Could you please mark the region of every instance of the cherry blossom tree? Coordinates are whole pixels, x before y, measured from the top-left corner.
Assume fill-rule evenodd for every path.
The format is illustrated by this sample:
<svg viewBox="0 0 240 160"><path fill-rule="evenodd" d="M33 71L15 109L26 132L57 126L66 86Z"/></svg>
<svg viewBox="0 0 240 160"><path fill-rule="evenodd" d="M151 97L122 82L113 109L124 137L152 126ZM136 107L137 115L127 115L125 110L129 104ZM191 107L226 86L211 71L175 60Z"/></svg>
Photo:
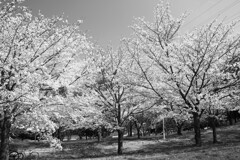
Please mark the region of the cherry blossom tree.
<svg viewBox="0 0 240 160"><path fill-rule="evenodd" d="M139 113L154 105L155 105L155 101L152 101L147 98L145 98L139 93L135 91L133 86L128 83L128 76L127 71L130 66L131 68L131 59L126 55L120 50L115 52L110 48L105 49L98 48L92 58L93 62L91 65L93 67L89 69L91 73L89 75L88 81L85 85L89 93L87 93L93 97L91 101L97 105L99 110L104 114L106 120L111 124L112 128L118 132L118 154L122 154L123 142L123 136L125 128L124 126L128 121L131 115Z"/></svg>
<svg viewBox="0 0 240 160"><path fill-rule="evenodd" d="M168 101L170 96L177 98L178 102L184 103L183 108L193 115L194 123L195 139L196 145L201 146L200 117L204 112L206 106L202 103L208 94L214 94L239 83L239 79L232 80L227 84L222 83L223 77L227 75L223 72L226 61L237 54L239 50L239 35L235 35L233 28L237 23L232 23L228 25L224 25L223 23L218 23L214 21L211 23L183 36L178 36L178 31L183 23L184 15L177 19L173 18L170 14L169 5L165 5L161 3L155 8L155 19L153 23L146 22L143 18L139 18L137 22L133 27L135 37L131 39L125 39L125 42L127 50L132 56L138 68L136 74L141 72L139 78L141 81L141 85L146 89L150 90L158 96L165 99Z"/></svg>
<svg viewBox="0 0 240 160"><path fill-rule="evenodd" d="M10 0L1 2L0 17L0 49L0 72L1 76L0 81L0 91L1 95L0 102L1 142L0 159L8 160L9 140L9 133L14 120L20 115L47 104L41 98L41 90L43 85L47 85L56 89L66 85L69 85L80 79L84 71L83 64L79 61L77 62L82 55L87 54L91 50L91 46L85 34L80 31L80 27L81 21L74 24L70 24L61 17L57 17L47 18L40 14L34 17L26 7L21 6L21 0L8 1ZM56 96L52 102L59 100ZM48 97L50 100L52 97Z"/></svg>
<svg viewBox="0 0 240 160"><path fill-rule="evenodd" d="M146 129L146 125L149 124L151 124L152 119L151 115L152 117L150 110L146 111L144 111L140 113L136 114L133 115L132 118L133 116L132 120L134 124L136 129L137 129L137 136L139 140L142 132L142 135L144 135Z"/></svg>
<svg viewBox="0 0 240 160"><path fill-rule="evenodd" d="M184 126L185 122L189 121L191 118L191 114L188 113L188 109L187 111L184 107L185 104L179 104L172 102L168 104L170 106L168 107L169 113L169 118L172 118L174 120L176 128L177 128L177 133L178 135L182 135L182 127Z"/></svg>

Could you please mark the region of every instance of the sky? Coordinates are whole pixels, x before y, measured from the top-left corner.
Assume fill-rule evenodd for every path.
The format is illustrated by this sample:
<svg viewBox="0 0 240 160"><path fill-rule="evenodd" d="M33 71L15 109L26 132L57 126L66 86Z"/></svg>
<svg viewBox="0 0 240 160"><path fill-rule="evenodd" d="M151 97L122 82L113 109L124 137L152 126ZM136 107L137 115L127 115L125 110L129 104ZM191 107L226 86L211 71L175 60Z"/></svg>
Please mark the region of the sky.
<svg viewBox="0 0 240 160"><path fill-rule="evenodd" d="M153 13L154 7L160 0L28 0L24 3L35 13L40 12L48 17L52 17L54 15L60 15L64 14L67 18L69 22L74 22L77 20L83 20L82 29L83 31L87 31L88 35L91 36L93 41L103 46L111 45L117 47L121 38L131 36L132 30L128 27L134 24L134 18L139 17L144 17L148 21L153 21ZM240 0L170 0L172 15L175 17L179 17L182 13L186 12L190 15L185 19L185 25L181 28L181 33L184 33L198 27L208 23L215 18L222 20L227 23L236 18L240 18Z"/></svg>

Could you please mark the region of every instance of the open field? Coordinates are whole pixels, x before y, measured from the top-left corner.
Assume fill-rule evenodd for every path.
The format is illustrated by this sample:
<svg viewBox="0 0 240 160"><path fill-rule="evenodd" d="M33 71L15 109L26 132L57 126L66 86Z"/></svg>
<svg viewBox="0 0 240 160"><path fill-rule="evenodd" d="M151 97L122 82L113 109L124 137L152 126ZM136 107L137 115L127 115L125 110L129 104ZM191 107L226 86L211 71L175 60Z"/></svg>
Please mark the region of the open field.
<svg viewBox="0 0 240 160"><path fill-rule="evenodd" d="M64 160L81 159L98 159L103 160L107 159L111 160L113 159L120 160L124 159L133 160L141 159L162 160L166 159L175 160L235 160L240 159L240 124L236 124L236 125L218 128L218 144L212 144L212 134L211 130L207 130L202 132L203 143L202 147L195 147L194 145L193 132L184 132L183 136L172 135L168 136L166 140L156 140L162 137L152 136L154 137L143 137L139 140L134 137L129 137L125 138L124 143L124 154L120 156L116 155L117 148L117 144L116 139L110 138L98 143L96 140L87 140L77 141L63 142L63 151L55 151L49 148L47 144L43 142L37 143L39 142L26 141L22 142L18 140L15 144L19 149L28 152L29 150L36 151L40 154L40 160L55 160L60 159Z"/></svg>

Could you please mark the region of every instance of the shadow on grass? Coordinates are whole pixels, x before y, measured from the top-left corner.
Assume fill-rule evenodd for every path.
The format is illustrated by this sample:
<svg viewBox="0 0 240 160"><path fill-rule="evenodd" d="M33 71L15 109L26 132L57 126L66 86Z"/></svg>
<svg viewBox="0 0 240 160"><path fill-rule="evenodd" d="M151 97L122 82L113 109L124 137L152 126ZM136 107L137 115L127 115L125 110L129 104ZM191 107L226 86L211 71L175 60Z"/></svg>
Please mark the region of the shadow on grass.
<svg viewBox="0 0 240 160"><path fill-rule="evenodd" d="M58 159L70 159L91 158L103 158L101 157L109 158L115 156L117 156L116 139L115 141L114 139L107 142L103 142L97 143L98 142L80 143L82 142L74 143L64 143L63 146L65 148L63 151L57 152L53 154L46 156L51 159L57 158ZM123 152L124 152L124 156L132 156L137 154L140 155L153 155L158 153L162 153L168 155L172 154L173 153L175 154L185 152L194 152L199 151L200 148L202 149L206 149L210 147L215 147L212 145L205 145L201 147L196 147L193 144L192 140L180 141L178 142L169 140L169 141L162 142L158 142L150 140L146 138L139 140L135 138L136 139L126 140L125 139L125 143L128 143L136 141L142 141L148 142L150 141L154 143L150 144L145 144L141 145L139 149L133 150L128 150L128 145L125 146ZM222 144L218 144L216 145L220 145Z"/></svg>
<svg viewBox="0 0 240 160"><path fill-rule="evenodd" d="M219 142L215 144L212 144L212 134L211 130L203 131L202 133L203 145L200 147L196 147L194 144L194 139L193 132L184 133L184 136L171 135L167 136L167 141L158 141L156 140L162 138L162 136L142 137L140 140L135 137L125 137L124 142L123 152L123 156L133 156L137 155L143 157L146 155L153 155L161 153L162 154L168 155L186 153L195 153L199 152L204 153L210 150L215 150L219 149L228 150L227 146L233 147L239 145L240 141L240 136L239 132L237 128L229 129L225 130L220 128L218 131L218 138ZM63 151L57 151L41 157L41 159L47 159L51 160L56 159L67 159L100 158L111 159L112 157L117 156L117 139L109 138L101 142L97 142L97 140L85 141L77 141L63 142ZM37 143L34 145L38 145Z"/></svg>
<svg viewBox="0 0 240 160"><path fill-rule="evenodd" d="M195 145L191 144L186 144L183 142L175 142L167 141L165 142L159 142L159 143L143 145L140 149L132 151L128 151L124 148L124 156L132 156L137 155L139 156L152 155L160 153L167 155L176 154L186 152L184 153L191 152L198 152L200 151L204 153L205 150L207 150L218 147L226 147L226 144L221 143L213 144L206 143L201 147L196 147ZM102 149L97 147L100 143L94 143L88 144L86 142L84 146L83 146L79 144L74 144L74 147L71 147L71 149L62 151L61 152L57 152L54 154L46 156L50 159L73 159L92 158L110 158L115 156L119 156L116 154L116 150L115 148L105 149L107 148ZM64 145L65 148L69 147L68 145Z"/></svg>
<svg viewBox="0 0 240 160"><path fill-rule="evenodd" d="M10 144L10 147L14 148L18 148L27 149L30 147L28 146L33 146L35 148L49 147L49 144L46 142L41 141L39 142L35 141L37 142L30 140L21 140L15 139L13 143L12 141Z"/></svg>

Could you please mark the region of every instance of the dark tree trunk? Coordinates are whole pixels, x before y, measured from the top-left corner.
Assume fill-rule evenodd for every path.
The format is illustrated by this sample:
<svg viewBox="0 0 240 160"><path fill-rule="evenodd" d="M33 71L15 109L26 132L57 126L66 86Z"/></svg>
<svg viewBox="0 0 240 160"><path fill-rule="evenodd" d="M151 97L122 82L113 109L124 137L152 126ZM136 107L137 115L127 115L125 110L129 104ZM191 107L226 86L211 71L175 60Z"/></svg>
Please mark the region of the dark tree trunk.
<svg viewBox="0 0 240 160"><path fill-rule="evenodd" d="M229 125L233 125L233 120L230 116L228 119L229 121Z"/></svg>
<svg viewBox="0 0 240 160"><path fill-rule="evenodd" d="M81 140L83 135L83 131L80 129L78 129L77 133L79 137L79 140Z"/></svg>
<svg viewBox="0 0 240 160"><path fill-rule="evenodd" d="M124 131L121 125L122 125L122 120L121 111L121 107L120 103L117 103L118 112L117 113L117 118L118 124L120 128L116 131L118 131L118 152L116 152L120 155L122 154L123 146L123 135Z"/></svg>
<svg viewBox="0 0 240 160"><path fill-rule="evenodd" d="M135 126L137 130L137 136L139 140L141 135L140 134L140 130L141 128L135 120L134 124L135 122Z"/></svg>
<svg viewBox="0 0 240 160"><path fill-rule="evenodd" d="M217 139L216 128L216 118L214 117L209 117L210 126L211 126L213 133L212 131L213 135L213 143L217 143Z"/></svg>
<svg viewBox="0 0 240 160"><path fill-rule="evenodd" d="M56 130L56 134L57 138L61 140L62 139L61 136L61 127L60 127Z"/></svg>
<svg viewBox="0 0 240 160"><path fill-rule="evenodd" d="M237 122L237 117L238 111L233 111L234 121L236 124Z"/></svg>
<svg viewBox="0 0 240 160"><path fill-rule="evenodd" d="M133 125L131 120L129 123L129 136L132 137L132 127Z"/></svg>
<svg viewBox="0 0 240 160"><path fill-rule="evenodd" d="M63 141L64 137L62 132L63 128L61 127L59 127L54 134L54 136L60 140L61 141Z"/></svg>
<svg viewBox="0 0 240 160"><path fill-rule="evenodd" d="M227 118L229 122L229 125L233 125L232 111L227 111Z"/></svg>
<svg viewBox="0 0 240 160"><path fill-rule="evenodd" d="M193 111L194 124L195 138L195 142L196 146L201 146L202 145L201 138L200 122L200 117L198 113L194 112Z"/></svg>
<svg viewBox="0 0 240 160"><path fill-rule="evenodd" d="M184 124L184 121L180 122L175 121L177 129L177 133L178 135L182 135L182 128Z"/></svg>
<svg viewBox="0 0 240 160"><path fill-rule="evenodd" d="M146 132L143 126L142 128L142 136L146 136Z"/></svg>
<svg viewBox="0 0 240 160"><path fill-rule="evenodd" d="M102 141L102 128L100 126L98 129L98 142Z"/></svg>
<svg viewBox="0 0 240 160"><path fill-rule="evenodd" d="M157 134L157 123L155 126L155 132L154 130L156 136Z"/></svg>
<svg viewBox="0 0 240 160"><path fill-rule="evenodd" d="M122 130L118 130L118 154L121 155L122 154L123 142L123 131Z"/></svg>
<svg viewBox="0 0 240 160"><path fill-rule="evenodd" d="M182 126L184 125L181 124L179 125L177 125L177 133L178 135L182 135Z"/></svg>
<svg viewBox="0 0 240 160"><path fill-rule="evenodd" d="M137 136L139 140L141 136L140 134L140 130L141 129L137 128Z"/></svg>
<svg viewBox="0 0 240 160"><path fill-rule="evenodd" d="M63 141L64 137L64 134L62 133L63 129L63 127L59 127L53 135L53 136L57 138L61 141Z"/></svg>
<svg viewBox="0 0 240 160"><path fill-rule="evenodd" d="M5 111L3 117L4 115L4 117L1 123L1 139L0 156L0 160L9 160L9 140L10 136L11 122L10 115L6 112L8 111Z"/></svg>
<svg viewBox="0 0 240 160"><path fill-rule="evenodd" d="M64 134L60 133L60 141L63 141L64 139Z"/></svg>
<svg viewBox="0 0 240 160"><path fill-rule="evenodd" d="M163 138L165 141L166 137L166 133L165 120L164 121L165 118L163 116L163 124L162 129L163 127L163 133L162 131L163 135Z"/></svg>

